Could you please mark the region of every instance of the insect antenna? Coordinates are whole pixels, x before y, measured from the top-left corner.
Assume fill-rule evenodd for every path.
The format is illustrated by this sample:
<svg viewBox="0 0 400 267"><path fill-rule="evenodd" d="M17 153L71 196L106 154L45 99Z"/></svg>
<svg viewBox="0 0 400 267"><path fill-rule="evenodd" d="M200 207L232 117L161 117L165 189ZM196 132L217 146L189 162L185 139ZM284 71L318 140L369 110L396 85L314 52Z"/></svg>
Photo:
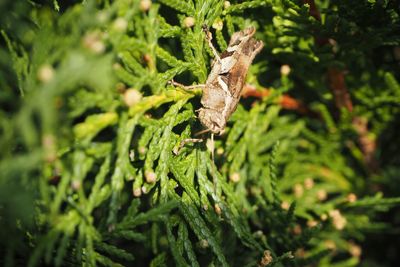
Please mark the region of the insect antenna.
<svg viewBox="0 0 400 267"><path fill-rule="evenodd" d="M210 129L206 129L204 130L203 130L194 134L196 136L198 136L211 131Z"/></svg>

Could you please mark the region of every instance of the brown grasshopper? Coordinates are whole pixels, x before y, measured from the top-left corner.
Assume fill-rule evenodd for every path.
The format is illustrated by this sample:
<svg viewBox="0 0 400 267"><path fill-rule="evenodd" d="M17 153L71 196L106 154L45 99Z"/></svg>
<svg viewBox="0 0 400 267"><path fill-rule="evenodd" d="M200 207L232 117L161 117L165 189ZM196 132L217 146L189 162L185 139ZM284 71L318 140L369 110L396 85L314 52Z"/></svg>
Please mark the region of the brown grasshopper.
<svg viewBox="0 0 400 267"><path fill-rule="evenodd" d="M207 33L207 39L216 58L212 65L212 69L205 84L201 101L203 107L199 111L199 119L202 124L213 133L218 134L222 134L225 128L227 122L232 113L236 110L245 81L248 70L254 58L260 51L263 47L263 42L252 38L255 32L255 28L251 27L242 31L236 32L232 36L227 49L219 56L212 45L210 35Z"/></svg>
<svg viewBox="0 0 400 267"><path fill-rule="evenodd" d="M211 34L206 27L203 27L209 45L215 57L213 62L211 71L207 79L205 84L190 86L183 86L179 83L173 82L171 83L188 89L193 88L203 88L203 93L201 103L203 107L199 109L199 121L208 129L204 131L210 131L214 134L220 135L224 132L227 122L232 113L236 110L245 81L248 70L254 58L260 51L264 45L262 41L253 38L255 31L255 27L250 27L238 32L235 32L232 36L227 49L219 55L211 42L212 38Z"/></svg>

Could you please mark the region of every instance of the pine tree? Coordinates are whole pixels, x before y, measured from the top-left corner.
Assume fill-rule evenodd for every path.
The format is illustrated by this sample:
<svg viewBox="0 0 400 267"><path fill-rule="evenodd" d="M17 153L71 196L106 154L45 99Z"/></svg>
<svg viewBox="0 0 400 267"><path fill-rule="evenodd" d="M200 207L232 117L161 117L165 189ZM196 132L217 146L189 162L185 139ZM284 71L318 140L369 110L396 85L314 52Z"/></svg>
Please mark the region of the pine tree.
<svg viewBox="0 0 400 267"><path fill-rule="evenodd" d="M399 139L396 133L400 108L399 62L400 58L400 11L396 1L260 0L229 1L211 0L91 0L72 3L65 1L7 1L1 4L0 83L0 260L1 266L355 266L389 266L399 261L396 252L396 211L399 206ZM187 143L175 154L184 139L192 138L203 129L196 116L200 103L201 89L189 91L170 85L172 80L188 85L204 83L210 71L213 55L205 39L203 27L210 28L217 51L225 51L231 34L250 26L256 27L256 38L266 44L250 68L238 108L229 120L225 132L211 143L209 134L202 134L203 142ZM385 241L385 247L376 246Z"/></svg>

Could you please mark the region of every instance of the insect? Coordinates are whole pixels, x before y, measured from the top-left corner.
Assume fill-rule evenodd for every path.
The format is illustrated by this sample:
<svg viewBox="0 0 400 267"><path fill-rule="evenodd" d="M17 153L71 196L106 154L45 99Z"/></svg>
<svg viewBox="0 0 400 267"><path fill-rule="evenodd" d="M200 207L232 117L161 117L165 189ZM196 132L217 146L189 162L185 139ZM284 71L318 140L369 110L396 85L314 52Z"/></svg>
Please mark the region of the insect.
<svg viewBox="0 0 400 267"><path fill-rule="evenodd" d="M255 29L253 26L233 34L226 50L219 55L211 42L212 37L206 26L203 28L209 45L215 57L213 62L211 71L207 79L205 84L201 84L192 86L187 86L171 81L172 84L188 89L197 88L203 88L203 94L201 100L202 107L198 111L198 117L200 121L206 128L205 132L210 131L212 135L216 134L220 135L225 131L226 124L232 113L236 110L245 81L248 70L255 56L260 52L264 45L262 41L254 39Z"/></svg>
<svg viewBox="0 0 400 267"><path fill-rule="evenodd" d="M254 26L235 33L232 36L227 49L219 56L211 42L211 34L205 29L207 40L214 54L215 59L212 65L212 69L203 88L203 93L201 101L202 107L199 111L198 117L201 123L209 130L213 133L219 135L223 133L227 122L232 113L236 110L245 81L248 70L253 60L263 47L264 45L262 41L253 38L255 31Z"/></svg>

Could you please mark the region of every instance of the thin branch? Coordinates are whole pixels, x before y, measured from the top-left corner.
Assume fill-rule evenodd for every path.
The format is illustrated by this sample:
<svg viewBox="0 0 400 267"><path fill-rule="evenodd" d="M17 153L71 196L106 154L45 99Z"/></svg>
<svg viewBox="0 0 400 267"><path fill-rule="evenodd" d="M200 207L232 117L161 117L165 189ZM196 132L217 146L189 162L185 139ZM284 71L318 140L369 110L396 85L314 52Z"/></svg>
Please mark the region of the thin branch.
<svg viewBox="0 0 400 267"><path fill-rule="evenodd" d="M281 105L284 109L297 111L298 112L302 114L309 114L316 115L312 111L305 106L301 101L294 98L286 94L285 94L281 96L280 96L278 100L279 105ZM258 89L256 87L249 84L246 84L243 89L242 93L242 97L245 98L249 97L253 97L261 99L266 97L270 95L271 94L271 90L266 88L262 88Z"/></svg>

